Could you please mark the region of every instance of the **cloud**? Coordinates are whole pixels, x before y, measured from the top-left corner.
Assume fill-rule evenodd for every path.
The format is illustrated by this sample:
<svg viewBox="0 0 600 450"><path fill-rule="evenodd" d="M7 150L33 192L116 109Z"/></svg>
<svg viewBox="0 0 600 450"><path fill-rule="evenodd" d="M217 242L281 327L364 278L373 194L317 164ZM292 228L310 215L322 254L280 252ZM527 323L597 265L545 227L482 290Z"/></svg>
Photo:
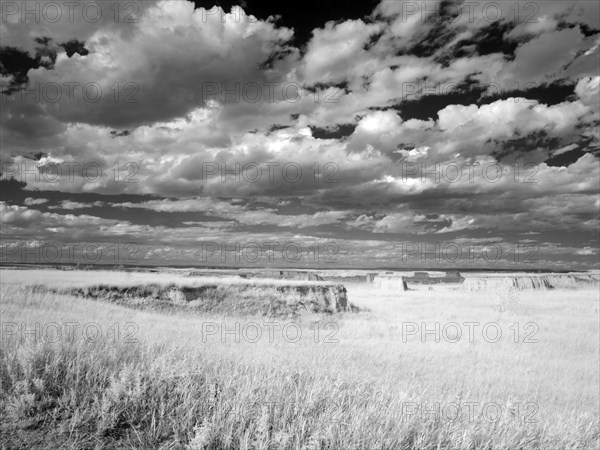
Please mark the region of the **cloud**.
<svg viewBox="0 0 600 450"><path fill-rule="evenodd" d="M595 255L598 253L598 249L596 249L589 247L585 247L582 249L578 249L574 252L578 255Z"/></svg>
<svg viewBox="0 0 600 450"><path fill-rule="evenodd" d="M181 200L157 200L140 203L120 203L112 206L123 208L139 208L148 209L159 212L201 212L207 215L232 220L243 225L275 225L279 227L288 227L303 228L335 223L344 218L349 213L344 211L320 211L313 214L300 214L294 215L278 214L275 209L269 208L251 209L247 206L233 202L218 201L209 197Z"/></svg>
<svg viewBox="0 0 600 450"><path fill-rule="evenodd" d="M368 66L370 58L369 52L363 49L371 36L379 32L382 28L381 24L365 24L361 19L353 21L345 21L339 24L328 22L323 29L318 29L313 32L313 37L308 44L303 60L302 73L301 79L306 82L312 84L320 82L339 82L349 79L354 79L359 74L368 73Z"/></svg>
<svg viewBox="0 0 600 450"><path fill-rule="evenodd" d="M104 205L104 202L98 201L91 203L78 202L74 201L64 200L59 205L55 206L50 206L49 209L62 209L71 210L88 208L95 207L99 207Z"/></svg>
<svg viewBox="0 0 600 450"><path fill-rule="evenodd" d="M139 239L167 255L187 255L180 246L192 246L202 237L224 239L272 236L282 239L298 236L308 239L341 238L352 251L383 260L393 260L384 244L400 237L431 239L484 239L485 235L505 240L536 230L547 242L562 243L581 235L581 254L566 244L557 249L584 258L593 247L598 220L600 97L597 2L543 2L514 16L514 2L479 2L470 19L465 4L381 1L371 16L326 23L315 29L305 48L292 47L292 29L278 26L276 19L238 20L242 8L210 15L190 2L157 1L139 4L132 23L110 20L111 10L102 3L103 19L95 23L20 23L10 19L2 24L3 45L15 47L35 62L36 48L46 42L37 65L3 75L4 84L16 74L29 80L28 88L3 99L1 122L3 138L2 177L22 181L27 194L15 200L3 192L2 210L8 235L101 239ZM70 101L64 90L59 101L35 100L37 86L95 83L103 89L99 101ZM55 164L92 165L97 178L76 170L73 176L47 177ZM494 21L482 14L497 3L504 13ZM258 100L249 99L247 87L261 90ZM155 200L135 202L136 195L152 194ZM27 168L26 173L12 173L15 166ZM75 214L91 207L94 215ZM127 196L121 201L101 195ZM451 177L458 166L461 176Z"/></svg>
<svg viewBox="0 0 600 450"><path fill-rule="evenodd" d="M585 77L579 80L575 88L575 92L583 104L588 107L597 114L600 112L600 76L593 77Z"/></svg>
<svg viewBox="0 0 600 450"><path fill-rule="evenodd" d="M33 206L43 204L48 202L50 200L43 198L35 198L29 197L24 200L24 204L27 206Z"/></svg>
<svg viewBox="0 0 600 450"><path fill-rule="evenodd" d="M543 83L558 76L565 76L564 70L574 59L581 50L588 49L590 45L585 39L579 28L570 28L544 33L534 39L519 46L515 53L515 59L510 63L506 64L498 74L498 82L505 86L515 83L520 87L524 87L528 85Z"/></svg>
<svg viewBox="0 0 600 450"><path fill-rule="evenodd" d="M277 81L277 73L268 76L260 67L272 53L281 50L292 34L291 30L275 27L271 22L235 20L236 8L221 19L219 15L207 15L205 9L194 10L194 3L162 1L140 10L138 21L128 34L114 27L99 28L85 40L90 54L69 56L60 53L52 70L42 68L29 70L30 85L44 87L51 84L62 87L65 82L73 84L74 101L68 92L59 91L58 101L50 102L44 95L42 99L59 106L48 110L49 114L62 122L78 122L115 127L136 126L184 117L194 109L204 106L214 88L217 93L227 84Z"/></svg>

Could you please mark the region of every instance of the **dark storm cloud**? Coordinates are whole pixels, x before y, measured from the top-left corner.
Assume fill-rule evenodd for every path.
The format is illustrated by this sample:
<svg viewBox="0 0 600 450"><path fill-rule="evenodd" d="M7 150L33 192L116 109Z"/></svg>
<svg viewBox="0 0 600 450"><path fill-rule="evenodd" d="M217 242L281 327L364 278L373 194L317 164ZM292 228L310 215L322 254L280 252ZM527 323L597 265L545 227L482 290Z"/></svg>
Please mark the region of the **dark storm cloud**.
<svg viewBox="0 0 600 450"><path fill-rule="evenodd" d="M353 133L356 127L356 124L342 124L337 126L332 129L319 128L311 126L310 128L313 136L317 139L341 139L350 135Z"/></svg>
<svg viewBox="0 0 600 450"><path fill-rule="evenodd" d="M120 132L116 130L112 130L110 134L111 134L112 138L116 138L120 137L129 136L130 134L131 133L127 130L124 130Z"/></svg>
<svg viewBox="0 0 600 450"><path fill-rule="evenodd" d="M66 42L59 44L60 46L64 48L68 57L72 57L76 53L81 56L85 56L89 54L89 50L85 48L85 42L80 42L75 39L73 39Z"/></svg>
<svg viewBox="0 0 600 450"><path fill-rule="evenodd" d="M51 38L35 38L36 46L34 55L32 56L26 51L16 47L8 46L4 46L0 47L0 74L8 79L7 86L3 86L2 95L11 95L23 88L27 85L29 81L28 74L29 70L42 67L49 70L53 69L56 61L56 50L50 47Z"/></svg>

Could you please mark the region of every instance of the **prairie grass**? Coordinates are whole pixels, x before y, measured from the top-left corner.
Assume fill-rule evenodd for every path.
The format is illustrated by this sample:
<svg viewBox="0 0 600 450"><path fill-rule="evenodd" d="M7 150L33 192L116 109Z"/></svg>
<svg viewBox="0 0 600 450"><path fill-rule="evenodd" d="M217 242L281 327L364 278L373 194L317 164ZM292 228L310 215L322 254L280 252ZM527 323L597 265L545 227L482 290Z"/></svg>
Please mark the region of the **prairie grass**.
<svg viewBox="0 0 600 450"><path fill-rule="evenodd" d="M248 279L230 275L213 276L189 276L173 273L161 273L157 274L136 272L35 270L1 270L2 286L25 287L36 292L48 292L92 298L138 309L147 310L168 314L177 311L184 313L217 313L226 316L247 315L277 317L295 317L302 314L319 313L326 314L348 309L356 311L351 305L347 305L345 290L340 284L322 281L257 278Z"/></svg>
<svg viewBox="0 0 600 450"><path fill-rule="evenodd" d="M0 270L3 285L16 285L20 286L41 285L54 289L78 287L82 288L103 285L108 285L118 287L127 287L147 284L184 286L191 287L199 287L208 285L221 284L247 286L299 286L333 284L322 281L309 281L282 279L252 278L248 279L237 276L215 276L189 277L182 273L164 273L126 272L110 270L84 271L66 271L53 269L9 270Z"/></svg>
<svg viewBox="0 0 600 450"><path fill-rule="evenodd" d="M465 293L449 285L404 292L377 291L365 283L348 283L349 300L370 311L358 314L302 318L293 322L276 320L274 339L270 339L261 318L211 315L161 314L63 295L36 292L26 285L40 284L39 276L28 284L8 271L1 271L2 342L0 360L1 438L5 448L274 449L597 449L599 434L599 373L598 294L597 290L520 292L507 309L496 308L504 294ZM452 323L479 322L472 342L465 336L453 343L456 334L451 329L436 342L438 336L406 333L408 323L429 330ZM91 339L80 332L54 340L48 324L64 329L66 323L97 324L102 335ZM493 323L503 331L502 339L492 343L480 333L485 323ZM258 342L238 331L257 323L264 331ZM291 339L280 331L288 322L301 331L299 339ZM65 273L43 275L58 285L71 280L57 279ZM461 415L446 414L453 404L461 405ZM38 325L47 332L26 334ZM490 419L490 405L501 412ZM218 329L215 334L207 333L207 324Z"/></svg>

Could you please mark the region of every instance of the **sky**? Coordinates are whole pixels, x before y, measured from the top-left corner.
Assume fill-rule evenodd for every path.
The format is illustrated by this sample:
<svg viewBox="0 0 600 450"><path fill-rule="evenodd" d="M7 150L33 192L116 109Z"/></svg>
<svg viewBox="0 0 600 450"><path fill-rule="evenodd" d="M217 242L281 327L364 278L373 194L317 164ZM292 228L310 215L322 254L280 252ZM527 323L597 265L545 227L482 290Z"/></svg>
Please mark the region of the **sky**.
<svg viewBox="0 0 600 450"><path fill-rule="evenodd" d="M174 0L134 2L2 2L0 30L1 116L0 261L229 266L271 266L333 268L455 268L579 270L599 268L600 154L600 14L598 1L446 2L364 1L228 2Z"/></svg>

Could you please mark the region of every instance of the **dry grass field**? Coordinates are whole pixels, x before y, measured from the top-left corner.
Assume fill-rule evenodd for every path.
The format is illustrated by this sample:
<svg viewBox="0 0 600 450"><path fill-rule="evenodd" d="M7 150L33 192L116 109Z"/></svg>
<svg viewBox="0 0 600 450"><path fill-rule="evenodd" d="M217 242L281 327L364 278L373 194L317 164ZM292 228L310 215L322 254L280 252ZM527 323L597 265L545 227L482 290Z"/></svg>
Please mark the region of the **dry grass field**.
<svg viewBox="0 0 600 450"><path fill-rule="evenodd" d="M33 284L64 286L74 283L124 283L133 276L136 282L155 282L159 275L117 273L1 270L2 339L0 368L1 390L1 438L4 448L131 449L470 449L595 449L599 442L599 294L597 289L473 293L452 285L421 286L405 292L378 291L367 283L347 282L349 301L362 308L362 312L303 316L291 319L256 316L227 317L210 313L152 312L32 288Z"/></svg>

